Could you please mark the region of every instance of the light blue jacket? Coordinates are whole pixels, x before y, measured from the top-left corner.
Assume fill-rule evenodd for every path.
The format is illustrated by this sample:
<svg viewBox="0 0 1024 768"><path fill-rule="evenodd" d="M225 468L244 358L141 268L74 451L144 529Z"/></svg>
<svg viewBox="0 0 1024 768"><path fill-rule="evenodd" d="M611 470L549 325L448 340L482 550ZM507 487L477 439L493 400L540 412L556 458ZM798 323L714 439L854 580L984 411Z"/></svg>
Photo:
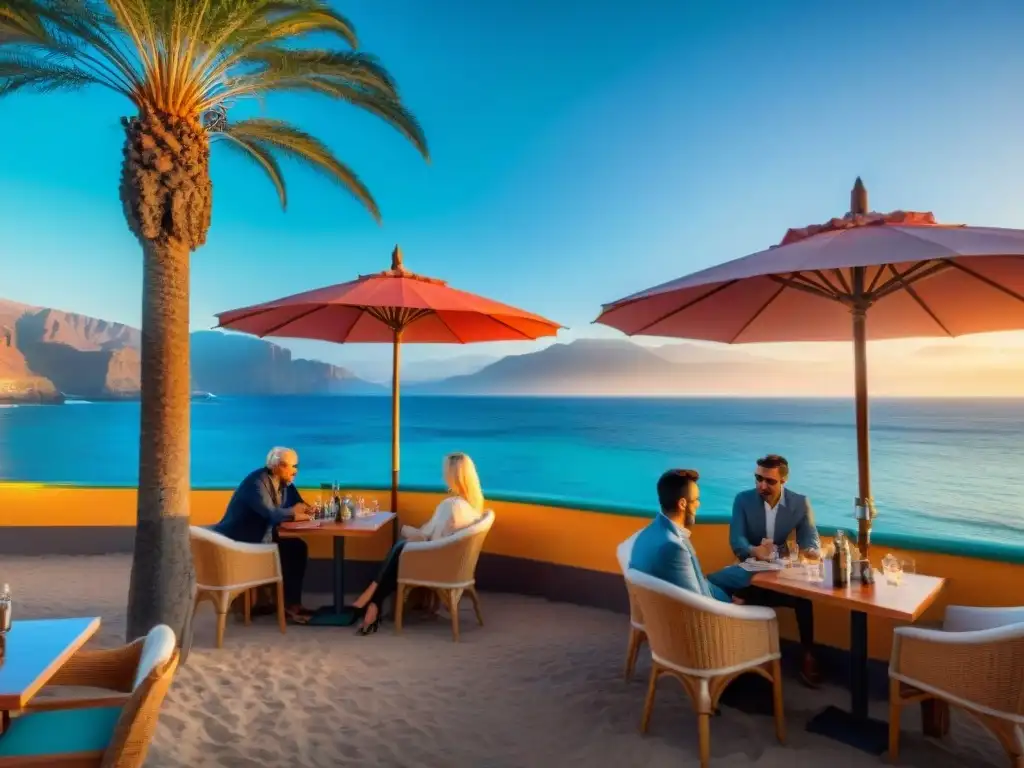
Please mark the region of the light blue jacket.
<svg viewBox="0 0 1024 768"><path fill-rule="evenodd" d="M629 567L692 592L726 602L730 601L729 596L717 586L708 582L704 575L687 530L678 526L660 512L638 535L633 546Z"/></svg>
<svg viewBox="0 0 1024 768"><path fill-rule="evenodd" d="M730 526L730 545L737 558L742 561L751 556L751 549L759 545L766 536L766 517L764 501L754 488L737 494L734 501ZM795 530L797 544L801 550L820 549L820 539L815 523L811 503L806 497L784 488L778 507L774 529L773 542L780 547Z"/></svg>

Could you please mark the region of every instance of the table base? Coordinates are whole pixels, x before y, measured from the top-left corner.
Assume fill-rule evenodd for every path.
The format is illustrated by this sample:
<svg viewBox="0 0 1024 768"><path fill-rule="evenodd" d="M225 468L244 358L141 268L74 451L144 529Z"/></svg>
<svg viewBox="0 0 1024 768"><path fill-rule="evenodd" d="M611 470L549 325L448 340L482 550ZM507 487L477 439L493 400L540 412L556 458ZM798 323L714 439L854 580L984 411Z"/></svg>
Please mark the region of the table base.
<svg viewBox="0 0 1024 768"><path fill-rule="evenodd" d="M834 706L830 706L809 720L806 728L808 732L827 737L868 753L879 756L888 750L889 723L868 717L863 718L854 716L849 712Z"/></svg>
<svg viewBox="0 0 1024 768"><path fill-rule="evenodd" d="M335 606L324 606L316 611L309 619L307 625L310 626L325 626L346 627L353 626L356 622L356 612L350 608L344 606L340 612L335 610Z"/></svg>

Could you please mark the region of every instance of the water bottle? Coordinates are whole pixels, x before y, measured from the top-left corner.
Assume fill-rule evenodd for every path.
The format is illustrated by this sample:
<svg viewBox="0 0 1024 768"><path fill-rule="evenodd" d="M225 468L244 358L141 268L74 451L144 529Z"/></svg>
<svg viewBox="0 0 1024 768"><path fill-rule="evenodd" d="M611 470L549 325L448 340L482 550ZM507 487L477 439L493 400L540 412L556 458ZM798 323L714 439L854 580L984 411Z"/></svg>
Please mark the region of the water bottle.
<svg viewBox="0 0 1024 768"><path fill-rule="evenodd" d="M834 544L834 551L832 561L832 581L833 587L845 587L849 584L851 568L851 555L848 540L844 532L840 530L836 534Z"/></svg>
<svg viewBox="0 0 1024 768"><path fill-rule="evenodd" d="M10 630L12 623L12 599L10 589L8 584L4 584L0 596L0 634L6 633Z"/></svg>

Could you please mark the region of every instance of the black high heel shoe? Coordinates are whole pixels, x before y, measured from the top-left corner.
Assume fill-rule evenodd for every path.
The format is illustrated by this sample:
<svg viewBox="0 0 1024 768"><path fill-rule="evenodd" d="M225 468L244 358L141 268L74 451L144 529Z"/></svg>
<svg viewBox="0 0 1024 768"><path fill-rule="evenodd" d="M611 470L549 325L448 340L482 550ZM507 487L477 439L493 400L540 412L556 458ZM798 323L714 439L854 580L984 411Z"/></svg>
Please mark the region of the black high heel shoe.
<svg viewBox="0 0 1024 768"><path fill-rule="evenodd" d="M371 624L362 626L357 630L357 634L364 636L372 634L378 631L380 623L380 617L378 616Z"/></svg>

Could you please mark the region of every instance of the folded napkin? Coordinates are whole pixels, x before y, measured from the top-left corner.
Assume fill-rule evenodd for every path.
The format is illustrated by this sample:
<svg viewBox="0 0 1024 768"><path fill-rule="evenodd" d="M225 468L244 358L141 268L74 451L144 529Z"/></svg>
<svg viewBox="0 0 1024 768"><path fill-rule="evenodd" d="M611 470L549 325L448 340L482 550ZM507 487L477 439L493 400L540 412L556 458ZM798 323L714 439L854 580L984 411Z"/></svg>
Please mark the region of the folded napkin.
<svg viewBox="0 0 1024 768"><path fill-rule="evenodd" d="M784 566L781 562L775 561L770 562L758 560L754 558L750 558L738 565L746 571L754 572L763 571L775 571L782 570Z"/></svg>

